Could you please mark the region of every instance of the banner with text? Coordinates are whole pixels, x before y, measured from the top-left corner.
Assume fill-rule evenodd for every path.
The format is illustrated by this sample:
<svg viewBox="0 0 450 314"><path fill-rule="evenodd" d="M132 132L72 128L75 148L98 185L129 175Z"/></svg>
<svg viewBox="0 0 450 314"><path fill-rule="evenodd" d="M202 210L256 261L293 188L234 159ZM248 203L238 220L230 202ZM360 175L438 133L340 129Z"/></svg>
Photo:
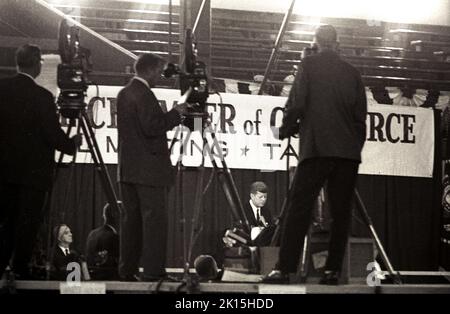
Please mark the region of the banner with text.
<svg viewBox="0 0 450 314"><path fill-rule="evenodd" d="M202 153L205 158L205 166L211 167L210 154L217 160L222 154L229 168L254 169L265 171L286 170L288 156L291 165L295 166L297 162L299 143L297 138L292 138L289 147L287 140L280 141L273 134L272 129L281 126L282 112L286 99L281 97L233 94L221 94L221 96L211 95L208 100L207 109L217 141L213 141L210 130L200 127L204 132L197 131L191 132L183 126L178 133L175 129L168 132L168 147L172 146L171 158L174 165L181 156L184 166L199 166L202 161ZM373 104L368 98L369 103L367 119L367 140L363 150L363 159L359 173L366 174L422 177L431 177L433 170L434 146L434 126L433 111L430 109ZM117 164L117 114L116 97L121 87L100 86L98 96L95 88L89 87L87 99L88 111L104 161L110 164ZM153 89L164 111L170 110L180 97L180 91L173 89ZM89 163L93 162L85 140L76 157L76 163ZM67 155L63 161L69 162L73 159ZM68 121L63 120L61 125L66 126ZM204 145L203 137L207 140L208 146ZM175 143L171 145L175 135Z"/></svg>

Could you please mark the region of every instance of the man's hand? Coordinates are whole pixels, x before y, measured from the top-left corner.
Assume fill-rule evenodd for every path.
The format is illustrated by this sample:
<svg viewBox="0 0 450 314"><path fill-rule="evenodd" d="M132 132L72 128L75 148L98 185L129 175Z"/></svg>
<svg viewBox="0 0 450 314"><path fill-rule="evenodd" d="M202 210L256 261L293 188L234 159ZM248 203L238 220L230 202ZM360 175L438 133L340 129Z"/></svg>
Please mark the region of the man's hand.
<svg viewBox="0 0 450 314"><path fill-rule="evenodd" d="M182 115L186 113L187 112L188 104L186 103L180 103L176 105L175 105L173 109L177 110L180 115Z"/></svg>
<svg viewBox="0 0 450 314"><path fill-rule="evenodd" d="M282 126L281 128L273 127L271 129L273 134L276 139L283 140L290 137L290 136L294 136L298 137L296 135L298 132L299 128L299 124L297 123L292 127L288 129L288 128Z"/></svg>
<svg viewBox="0 0 450 314"><path fill-rule="evenodd" d="M286 134L286 130L284 128L280 127L281 128L276 127L272 127L271 129L274 137L277 139L282 140L288 137L290 137Z"/></svg>
<svg viewBox="0 0 450 314"><path fill-rule="evenodd" d="M279 136L280 140L283 140L289 137L290 137L290 136L285 128L280 128L279 131Z"/></svg>
<svg viewBox="0 0 450 314"><path fill-rule="evenodd" d="M226 236L222 238L223 242L224 243L226 247L230 248L234 246L237 242L237 241L229 237Z"/></svg>
<svg viewBox="0 0 450 314"><path fill-rule="evenodd" d="M82 135L80 134L76 134L78 135L74 135L72 138L76 146L77 147L81 146L82 142Z"/></svg>
<svg viewBox="0 0 450 314"><path fill-rule="evenodd" d="M227 234L234 232L233 231L233 229L227 229L222 238L222 240L226 247L230 248L235 246L237 243L236 239L234 239Z"/></svg>

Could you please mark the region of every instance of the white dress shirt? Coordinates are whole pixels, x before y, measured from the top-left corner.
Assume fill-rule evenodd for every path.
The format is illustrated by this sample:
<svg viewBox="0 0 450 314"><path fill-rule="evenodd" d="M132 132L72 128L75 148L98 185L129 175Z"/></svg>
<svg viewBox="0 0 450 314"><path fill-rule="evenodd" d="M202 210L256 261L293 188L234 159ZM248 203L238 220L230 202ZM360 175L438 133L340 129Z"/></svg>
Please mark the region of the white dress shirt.
<svg viewBox="0 0 450 314"><path fill-rule="evenodd" d="M64 252L62 253L66 256L70 254L70 249L68 248L63 247L59 245L59 248Z"/></svg>
<svg viewBox="0 0 450 314"><path fill-rule="evenodd" d="M255 219L257 220L258 214L258 209L259 211L259 221L265 226L267 226L267 223L264 217L261 212L261 208L256 207L253 203L251 199L249 202L253 211Z"/></svg>
<svg viewBox="0 0 450 314"><path fill-rule="evenodd" d="M261 213L261 208L256 207L253 203L251 199L250 202L249 200L250 204L253 211L254 216L257 221L257 214L259 209L259 220L264 226L265 227L260 226L256 226L252 227L251 234L251 239L253 240L257 239L256 238L267 225L267 223Z"/></svg>

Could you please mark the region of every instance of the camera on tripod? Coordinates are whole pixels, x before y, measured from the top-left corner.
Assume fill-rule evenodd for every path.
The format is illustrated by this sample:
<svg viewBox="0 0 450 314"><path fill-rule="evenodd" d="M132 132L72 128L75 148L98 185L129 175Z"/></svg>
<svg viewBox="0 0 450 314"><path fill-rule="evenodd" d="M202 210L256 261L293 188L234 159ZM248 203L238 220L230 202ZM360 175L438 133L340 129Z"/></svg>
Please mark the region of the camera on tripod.
<svg viewBox="0 0 450 314"><path fill-rule="evenodd" d="M181 93L185 98L188 105L187 113L184 114L185 118L183 124L193 131L194 127L194 118L205 118L208 116L206 110L206 102L209 96L208 77L205 63L197 60L197 52L196 45L194 42L194 37L191 29L186 29L184 49L184 61L182 66L172 63L168 63L163 73L165 78L171 78L178 75Z"/></svg>
<svg viewBox="0 0 450 314"><path fill-rule="evenodd" d="M308 56L314 55L318 53L318 48L317 44L314 43L310 45L312 46L306 47L304 48L302 52L301 59L303 59Z"/></svg>
<svg viewBox="0 0 450 314"><path fill-rule="evenodd" d="M79 40L79 29L74 26L69 26L65 19L61 21L59 28L59 52L62 63L57 66L57 83L60 90L60 94L57 101L60 114L66 118L76 118L81 110L85 109L86 105L84 101L86 91L88 87L89 83L87 75L92 69L92 64L90 60L90 52L88 49L81 47Z"/></svg>

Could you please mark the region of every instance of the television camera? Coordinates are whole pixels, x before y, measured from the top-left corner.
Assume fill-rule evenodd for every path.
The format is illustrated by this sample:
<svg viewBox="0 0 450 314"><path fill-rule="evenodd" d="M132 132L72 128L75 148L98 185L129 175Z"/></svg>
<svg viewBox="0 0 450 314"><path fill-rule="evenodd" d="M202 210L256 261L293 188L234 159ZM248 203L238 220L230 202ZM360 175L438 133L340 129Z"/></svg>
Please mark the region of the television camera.
<svg viewBox="0 0 450 314"><path fill-rule="evenodd" d="M57 71L57 84L60 90L57 102L59 114L70 121L65 134L69 135L73 127L77 125L77 133L83 135L83 139L86 143L95 165L95 170L99 173L101 185L109 203L116 212L121 212L121 202L119 202L111 179L103 159L92 125L92 117L88 116L85 100L86 92L89 85L94 84L88 80L88 74L92 69L92 64L90 60L90 50L82 47L79 41L79 28L74 26L69 26L65 18L59 24L59 52L61 59L61 64L58 64ZM61 153L58 161L58 167L63 161L64 154ZM73 163L77 155L75 153ZM57 170L54 175L57 176Z"/></svg>
<svg viewBox="0 0 450 314"><path fill-rule="evenodd" d="M79 40L79 28L73 26L69 26L66 19L63 19L59 26L58 48L62 63L57 66L57 82L60 92L58 99L58 105L60 114L66 118L76 118L81 110L85 109L86 105L84 101L85 94L90 83L87 76L92 69L92 64L90 58L90 50L81 46Z"/></svg>
<svg viewBox="0 0 450 314"><path fill-rule="evenodd" d="M209 87L206 66L204 62L197 60L197 52L196 45L194 42L194 36L191 29L186 29L185 38L183 63L181 66L177 64L168 63L163 72L163 76L166 78L171 78L178 75L180 89L184 99L188 105L187 113L184 114L185 118L183 124L193 131L194 122L193 122L194 118L207 118L206 104L209 94Z"/></svg>

